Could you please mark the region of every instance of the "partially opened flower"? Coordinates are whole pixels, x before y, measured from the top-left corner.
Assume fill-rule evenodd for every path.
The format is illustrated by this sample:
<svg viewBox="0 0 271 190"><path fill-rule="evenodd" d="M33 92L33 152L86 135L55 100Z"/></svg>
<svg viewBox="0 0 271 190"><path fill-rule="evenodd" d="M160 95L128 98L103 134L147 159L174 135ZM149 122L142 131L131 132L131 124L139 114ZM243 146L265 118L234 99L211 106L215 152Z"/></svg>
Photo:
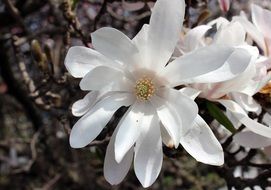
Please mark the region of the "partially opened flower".
<svg viewBox="0 0 271 190"><path fill-rule="evenodd" d="M235 20L231 22L224 19L218 19L217 22L218 30L210 44L214 44L227 45L244 48L251 52L252 58L249 62L248 66L244 72L238 76L230 80L216 83L195 83L190 86L201 91L200 97L213 101L219 102L227 108L228 115L234 117L230 119L237 119L238 123L242 123L252 131L265 137L271 138L271 128L265 126L251 119L247 116L247 112L257 112L261 109L260 105L256 103L252 97L255 93L259 92L262 87L270 80L270 74L267 73L267 67L261 63L261 58L257 58L259 54L257 48L247 45L246 40L246 32L241 24ZM210 25L203 25L191 30L185 38L183 49L190 49L190 51L195 51L201 46L208 46L209 44L205 43L203 39L205 33L210 29ZM197 39L201 39L201 43L199 43ZM236 64L240 64L237 61Z"/></svg>
<svg viewBox="0 0 271 190"><path fill-rule="evenodd" d="M122 106L130 106L130 107L117 126L107 148L104 167L105 178L112 184L117 184L121 182L127 173L132 162L134 159L134 169L137 177L144 187L150 186L156 179L161 169L163 156L162 149L162 141L166 141L169 136L176 148L181 142L190 154L198 160L208 164L219 165L223 164L223 152L220 145L205 122L197 117L198 108L193 99L197 92L184 93L173 88L186 83L201 82L218 82L230 79L242 73L246 68L251 58L251 54L244 49L221 45L205 47L169 62L179 37L184 16L185 5L183 0L158 0L154 6L150 20L150 25L144 25L140 32L131 40L118 30L111 28L102 28L91 34L94 50L82 47L71 47L64 62L67 69L74 77L83 78L80 83L81 90L91 91L84 99L80 100L73 105L73 113L77 116L85 115L73 126L70 136L70 143L73 148L80 148L86 146L97 137L115 112ZM234 63L238 61L238 66Z"/></svg>

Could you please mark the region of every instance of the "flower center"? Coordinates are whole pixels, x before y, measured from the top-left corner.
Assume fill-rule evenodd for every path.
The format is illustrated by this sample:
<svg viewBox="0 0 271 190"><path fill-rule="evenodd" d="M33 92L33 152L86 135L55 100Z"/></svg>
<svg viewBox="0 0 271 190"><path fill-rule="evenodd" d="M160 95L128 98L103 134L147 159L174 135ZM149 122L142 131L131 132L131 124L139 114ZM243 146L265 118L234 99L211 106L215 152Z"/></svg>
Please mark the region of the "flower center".
<svg viewBox="0 0 271 190"><path fill-rule="evenodd" d="M136 83L135 89L135 93L137 97L138 98L142 100L149 100L151 98L155 91L154 85L151 79L147 78L148 77L143 77L143 78L138 80Z"/></svg>

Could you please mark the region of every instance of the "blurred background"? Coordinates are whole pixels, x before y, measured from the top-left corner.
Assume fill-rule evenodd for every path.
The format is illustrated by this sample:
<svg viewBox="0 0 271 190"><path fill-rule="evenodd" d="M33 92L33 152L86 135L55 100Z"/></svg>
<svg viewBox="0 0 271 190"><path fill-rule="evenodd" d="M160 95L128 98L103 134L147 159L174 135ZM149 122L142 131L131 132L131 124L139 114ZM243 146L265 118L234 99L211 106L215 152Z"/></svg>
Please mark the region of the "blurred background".
<svg viewBox="0 0 271 190"><path fill-rule="evenodd" d="M107 144L114 128L127 108L119 109L107 126L95 141L85 148L81 149L72 149L69 145L68 137L72 126L79 119L71 115L71 104L85 95L78 86L79 80L71 77L67 72L63 63L67 51L70 46L79 45L91 47L91 40L90 33L103 26L115 27L131 37L136 34L144 23L148 23L151 12L150 9L156 0L8 0L0 0L0 189L20 190L81 189L97 190L102 189L143 189L136 178L132 168L121 185L112 187L105 180L103 176L103 161ZM267 189L270 184L270 160L259 150L247 149L232 145L230 136L223 136L215 128L219 124L206 114L205 118L212 126L216 135L222 141L225 152L225 165L221 167L214 167L198 163L180 147L175 149L164 148L164 162L159 178L149 189L163 189L167 190L176 189L205 190L234 188L238 189ZM249 13L251 3L255 2L263 7L271 9L271 0L252 1L248 0L232 0L229 10L224 10L220 5L218 0L187 0L185 27L190 28L207 22L220 16L230 19L234 15L239 15L241 10ZM265 105L270 105L270 96L260 97ZM198 102L203 114L204 116L204 107ZM261 162L255 165L248 165L254 161Z"/></svg>

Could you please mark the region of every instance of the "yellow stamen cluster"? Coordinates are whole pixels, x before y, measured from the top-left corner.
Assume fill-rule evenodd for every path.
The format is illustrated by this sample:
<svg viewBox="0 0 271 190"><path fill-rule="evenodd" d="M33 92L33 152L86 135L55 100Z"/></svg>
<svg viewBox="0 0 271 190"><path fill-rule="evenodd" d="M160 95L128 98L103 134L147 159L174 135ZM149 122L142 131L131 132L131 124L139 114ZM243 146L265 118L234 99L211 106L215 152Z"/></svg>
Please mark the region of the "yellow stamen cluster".
<svg viewBox="0 0 271 190"><path fill-rule="evenodd" d="M154 85L151 79L147 78L148 77L143 77L143 78L137 81L136 84L135 89L135 93L138 99L145 100L149 100L151 98L155 91Z"/></svg>

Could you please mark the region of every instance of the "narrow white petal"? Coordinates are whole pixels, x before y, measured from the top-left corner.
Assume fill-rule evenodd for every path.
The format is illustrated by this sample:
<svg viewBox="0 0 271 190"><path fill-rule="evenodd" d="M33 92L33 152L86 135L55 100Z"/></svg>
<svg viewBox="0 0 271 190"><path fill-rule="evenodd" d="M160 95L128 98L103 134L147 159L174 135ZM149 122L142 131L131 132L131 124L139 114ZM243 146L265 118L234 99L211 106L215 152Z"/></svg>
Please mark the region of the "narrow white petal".
<svg viewBox="0 0 271 190"><path fill-rule="evenodd" d="M99 92L100 91L92 91L88 93L84 98L77 101L72 105L72 113L73 115L78 117L83 115L96 103L98 99L97 99Z"/></svg>
<svg viewBox="0 0 271 190"><path fill-rule="evenodd" d="M159 69L166 65L170 58L172 54L179 39L179 35L181 31L185 10L185 4L184 0L170 0L170 2L167 0L160 0L155 3L150 20L147 48L149 56L151 56L150 64L149 62L151 68L155 69Z"/></svg>
<svg viewBox="0 0 271 190"><path fill-rule="evenodd" d="M254 112L259 113L261 110L261 106L253 99L254 98L250 96L242 93L234 92L230 94L230 97L237 103L245 110L249 112Z"/></svg>
<svg viewBox="0 0 271 190"><path fill-rule="evenodd" d="M118 163L122 161L122 160L125 155L135 143L140 133L140 129L143 127L141 121L142 123L142 119L145 107L146 106L144 102L136 102L135 104L130 107L126 114L119 123L119 128L118 132L116 136L115 145L115 158Z"/></svg>
<svg viewBox="0 0 271 190"><path fill-rule="evenodd" d="M233 79L239 76L245 72L250 66L250 65L254 64L257 57L259 53L257 48L256 47L248 46L243 46L239 48L236 48L235 50L228 58L225 62L223 66L222 66L216 70L184 81L186 82L184 83L215 83L228 80Z"/></svg>
<svg viewBox="0 0 271 190"><path fill-rule="evenodd" d="M245 50L241 48L236 49L232 47L217 45L212 45L210 46L201 48L183 56L178 58L172 62L162 71L161 75L167 77L168 81L172 86L176 86L184 83L191 83L196 82L201 83L218 82L230 79L234 77L242 72L246 69L250 62L252 55Z"/></svg>
<svg viewBox="0 0 271 190"><path fill-rule="evenodd" d="M233 21L236 21L240 23L244 28L248 34L250 36L251 36L254 41L259 45L262 50L266 51L266 47L264 37L262 33L250 22L247 19L240 16L235 16L237 17L233 17Z"/></svg>
<svg viewBox="0 0 271 190"><path fill-rule="evenodd" d="M64 63L67 69L72 76L77 78L81 78L85 76L88 72L94 68L99 65L114 65L114 63L113 62L109 60L98 52L89 48L77 46L75 46L70 48L66 56Z"/></svg>
<svg viewBox="0 0 271 190"><path fill-rule="evenodd" d="M202 39L208 30L211 29L211 26L205 25L200 25L202 26L198 26L192 29L186 34L184 38L182 50L185 52L189 52L198 49L198 48L203 46L202 43L203 39Z"/></svg>
<svg viewBox="0 0 271 190"><path fill-rule="evenodd" d="M191 129L187 134L187 135L182 138L180 142L187 152L192 156L198 161L206 164L215 165L223 165L224 161L223 149L210 128L202 118L198 115L194 121L193 127Z"/></svg>
<svg viewBox="0 0 271 190"><path fill-rule="evenodd" d="M266 147L271 145L271 139L269 138L267 138L257 134L250 131L246 131L238 133L235 136L234 134L233 141L236 143L242 146L252 148L261 148Z"/></svg>
<svg viewBox="0 0 271 190"><path fill-rule="evenodd" d="M246 33L246 32L242 25L238 22L231 22L231 23L225 26L221 26L214 37L214 43L217 44L233 46L237 46L241 45L245 43Z"/></svg>
<svg viewBox="0 0 271 190"><path fill-rule="evenodd" d="M84 76L80 83L80 88L83 90L100 90L109 85L113 86L112 87L111 91L132 91L134 86L131 81L127 78L123 71L110 67L104 66L98 66Z"/></svg>
<svg viewBox="0 0 271 190"><path fill-rule="evenodd" d="M155 110L150 110L152 111L144 116L140 138L137 140L135 148L134 166L135 174L144 188L148 187L154 183L158 176L160 172L162 165L163 156L162 147L162 143L159 123L157 115L154 115L153 112Z"/></svg>
<svg viewBox="0 0 271 190"><path fill-rule="evenodd" d="M113 93L100 101L90 110L83 117L79 119L73 127L71 131L70 138L70 143L71 147L76 148L81 148L85 146L95 139L109 121L116 110L122 106L128 106L133 103L134 99L134 96L130 94L126 93Z"/></svg>
<svg viewBox="0 0 271 190"><path fill-rule="evenodd" d="M112 185L116 185L118 184L124 179L128 172L133 160L133 156L134 150L133 152L133 147L128 150L121 162L117 163L115 159L115 152L114 147L116 135L118 131L118 128L116 128L107 147L104 163L104 176L107 181Z"/></svg>
<svg viewBox="0 0 271 190"><path fill-rule="evenodd" d="M254 24L258 29L258 30L262 32L266 39L267 38L271 38L270 36L271 30L271 24L270 26L271 20L271 11L267 10L268 9L263 9L263 8L255 4L252 4L251 7L252 16L252 20Z"/></svg>
<svg viewBox="0 0 271 190"><path fill-rule="evenodd" d="M138 53L138 49L137 48L127 36L121 32L113 28L106 27L99 29L91 34L92 40L93 45L95 49L107 57L116 61L120 62L126 66L130 64L134 64L136 61L136 57Z"/></svg>
<svg viewBox="0 0 271 190"><path fill-rule="evenodd" d="M148 24L144 24L140 31L138 33L133 39L132 41L138 49L139 51L139 55L138 57L139 59L137 63L135 63L134 69L143 68L147 67L148 69L148 63L150 63L151 56L148 54L147 49L148 40L149 26ZM131 69L133 69L132 67Z"/></svg>
<svg viewBox="0 0 271 190"><path fill-rule="evenodd" d="M250 130L260 135L264 136L268 138L271 138L271 128L263 125L254 120L250 119L240 105L239 105L235 102L231 100L216 100L219 102L224 106L230 111L231 111L234 116L243 124Z"/></svg>

